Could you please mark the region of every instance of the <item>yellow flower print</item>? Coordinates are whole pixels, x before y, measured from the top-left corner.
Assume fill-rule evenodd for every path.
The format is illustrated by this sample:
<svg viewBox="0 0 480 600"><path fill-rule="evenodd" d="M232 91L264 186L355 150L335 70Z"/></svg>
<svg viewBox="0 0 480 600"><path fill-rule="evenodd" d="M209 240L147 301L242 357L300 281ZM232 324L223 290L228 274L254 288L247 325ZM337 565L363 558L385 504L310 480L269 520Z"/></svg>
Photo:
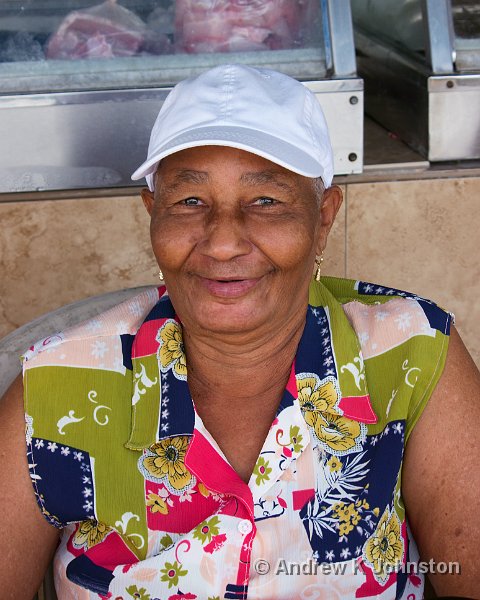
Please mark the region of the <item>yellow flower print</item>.
<svg viewBox="0 0 480 600"><path fill-rule="evenodd" d="M180 325L175 320L167 320L157 334L157 340L160 344L159 349L159 355L162 373L171 369L177 379L186 379L187 373L186 359L184 350L182 332Z"/></svg>
<svg viewBox="0 0 480 600"><path fill-rule="evenodd" d="M111 530L111 528L102 522L92 519L90 520L86 520L80 523L72 541L74 547L79 549L83 548L87 550L92 547L103 541L103 540Z"/></svg>
<svg viewBox="0 0 480 600"><path fill-rule="evenodd" d="M340 415L325 413L320 414L316 413L314 418L313 427L316 435L320 442L324 443L330 451L337 452L345 452L357 446L362 440L362 429L359 423Z"/></svg>
<svg viewBox="0 0 480 600"><path fill-rule="evenodd" d="M210 492L201 481L198 485L198 490L203 497L208 497L210 494Z"/></svg>
<svg viewBox="0 0 480 600"><path fill-rule="evenodd" d="M146 505L150 507L150 510L153 514L158 512L165 515L168 514L168 509L166 500L160 496L154 493L150 493L147 498Z"/></svg>
<svg viewBox="0 0 480 600"><path fill-rule="evenodd" d="M143 466L147 473L156 480L161 480L166 479L168 484L176 491L184 490L192 481L192 475L185 466L184 462L189 440L188 436L175 436L177 437L167 438L153 445L149 448L147 456L143 457Z"/></svg>
<svg viewBox="0 0 480 600"><path fill-rule="evenodd" d="M315 377L297 378L297 386L299 403L305 420L310 426L313 426L318 412L334 412L336 404L338 400L338 395L333 381L328 381L322 385L318 389L314 389L318 386L318 381Z"/></svg>
<svg viewBox="0 0 480 600"><path fill-rule="evenodd" d="M345 522L344 523L340 523L339 528L339 535L340 537L346 535L348 535L353 529L353 525L349 523Z"/></svg>
<svg viewBox="0 0 480 600"><path fill-rule="evenodd" d="M344 535L348 535L359 522L361 517L354 503L346 504L342 502L334 504L333 511L339 521L339 527L338 532L340 537Z"/></svg>
<svg viewBox="0 0 480 600"><path fill-rule="evenodd" d="M402 562L404 551L403 541L401 535L401 524L395 512L390 513L387 506L382 516L373 535L366 543L364 547L364 553L366 558L366 562L371 565L375 578L381 583L385 583L389 575Z"/></svg>
<svg viewBox="0 0 480 600"><path fill-rule="evenodd" d="M269 467L269 461L266 461L261 455L258 459L256 464L253 470L253 473L256 477L256 485L261 485L264 481L268 481L270 478L270 473L272 472L272 468Z"/></svg>
<svg viewBox="0 0 480 600"><path fill-rule="evenodd" d="M355 507L358 509L364 509L368 510L370 507L369 503L364 499L358 499L355 503ZM377 509L377 517L379 511Z"/></svg>
<svg viewBox="0 0 480 600"><path fill-rule="evenodd" d="M336 457L334 456L333 455L327 463L331 472L336 472L340 471L343 465L343 463Z"/></svg>

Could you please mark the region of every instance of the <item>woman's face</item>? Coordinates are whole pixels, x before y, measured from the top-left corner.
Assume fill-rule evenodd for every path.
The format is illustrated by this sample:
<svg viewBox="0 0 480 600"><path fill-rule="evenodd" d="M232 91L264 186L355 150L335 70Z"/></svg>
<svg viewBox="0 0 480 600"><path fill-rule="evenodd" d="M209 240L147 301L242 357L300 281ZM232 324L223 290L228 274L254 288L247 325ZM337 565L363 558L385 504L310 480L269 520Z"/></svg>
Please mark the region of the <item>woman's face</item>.
<svg viewBox="0 0 480 600"><path fill-rule="evenodd" d="M151 217L151 238L154 252L165 279L169 294L177 313L185 327L212 333L260 332L285 324L305 309L315 256L323 249L330 224L322 224L322 213L311 180L296 174L254 154L227 147L207 146L182 150L164 159L157 172L154 198L147 189L141 193Z"/></svg>

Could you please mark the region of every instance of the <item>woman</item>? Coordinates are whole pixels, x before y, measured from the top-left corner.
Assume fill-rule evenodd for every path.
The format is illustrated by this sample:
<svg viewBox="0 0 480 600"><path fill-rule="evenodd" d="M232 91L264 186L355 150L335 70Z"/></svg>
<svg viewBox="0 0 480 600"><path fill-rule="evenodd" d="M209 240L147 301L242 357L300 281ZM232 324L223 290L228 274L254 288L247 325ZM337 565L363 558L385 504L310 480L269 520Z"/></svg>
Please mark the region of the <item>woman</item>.
<svg viewBox="0 0 480 600"><path fill-rule="evenodd" d="M332 155L323 115L313 95L292 79L274 72L226 64L178 85L164 104L152 132L147 160L133 175L149 182L141 197L151 217L151 241L166 286L145 293L80 326L34 346L25 356L24 379L29 478L24 457L22 383L17 380L1 404L3 509L8 525L2 529L4 597L31 598L62 535L56 558L56 582L59 598L356 598L422 598L423 576L409 571L405 564L419 562L418 550L438 594L476 595L479 473L477 469L480 377L451 323L451 316L427 300L391 288L319 276L327 237L341 203L341 191L332 185ZM460 563L443 575L443 561Z"/></svg>

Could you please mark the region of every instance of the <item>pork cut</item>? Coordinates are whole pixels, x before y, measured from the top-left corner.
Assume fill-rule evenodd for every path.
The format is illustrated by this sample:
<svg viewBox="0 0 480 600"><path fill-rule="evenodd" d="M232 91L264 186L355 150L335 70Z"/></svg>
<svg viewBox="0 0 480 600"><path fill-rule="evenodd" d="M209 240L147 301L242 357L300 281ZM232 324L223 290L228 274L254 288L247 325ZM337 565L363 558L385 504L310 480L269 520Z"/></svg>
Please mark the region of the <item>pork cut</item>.
<svg viewBox="0 0 480 600"><path fill-rule="evenodd" d="M84 10L74 11L68 14L61 23L58 29L49 39L47 44L46 55L48 59L67 59L108 58L137 55L146 35L146 26L142 20L132 12L121 6L114 0L107 0L101 4Z"/></svg>
<svg viewBox="0 0 480 600"><path fill-rule="evenodd" d="M175 18L175 42L177 51L190 53L207 52L221 52L282 49L301 46L307 8L314 0L177 0Z"/></svg>

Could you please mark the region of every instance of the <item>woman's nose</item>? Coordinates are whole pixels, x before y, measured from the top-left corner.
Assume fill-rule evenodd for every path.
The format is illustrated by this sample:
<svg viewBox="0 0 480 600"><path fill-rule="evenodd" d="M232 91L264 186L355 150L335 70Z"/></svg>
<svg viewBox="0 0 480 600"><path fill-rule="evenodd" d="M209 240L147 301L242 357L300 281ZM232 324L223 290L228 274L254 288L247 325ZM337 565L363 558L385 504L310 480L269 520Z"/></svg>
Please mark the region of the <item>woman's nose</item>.
<svg viewBox="0 0 480 600"><path fill-rule="evenodd" d="M241 255L248 254L251 250L251 244L248 238L245 221L240 211L234 213L231 211L217 211L206 218L205 234L204 239L201 245L201 249L202 253L220 261L226 261Z"/></svg>

